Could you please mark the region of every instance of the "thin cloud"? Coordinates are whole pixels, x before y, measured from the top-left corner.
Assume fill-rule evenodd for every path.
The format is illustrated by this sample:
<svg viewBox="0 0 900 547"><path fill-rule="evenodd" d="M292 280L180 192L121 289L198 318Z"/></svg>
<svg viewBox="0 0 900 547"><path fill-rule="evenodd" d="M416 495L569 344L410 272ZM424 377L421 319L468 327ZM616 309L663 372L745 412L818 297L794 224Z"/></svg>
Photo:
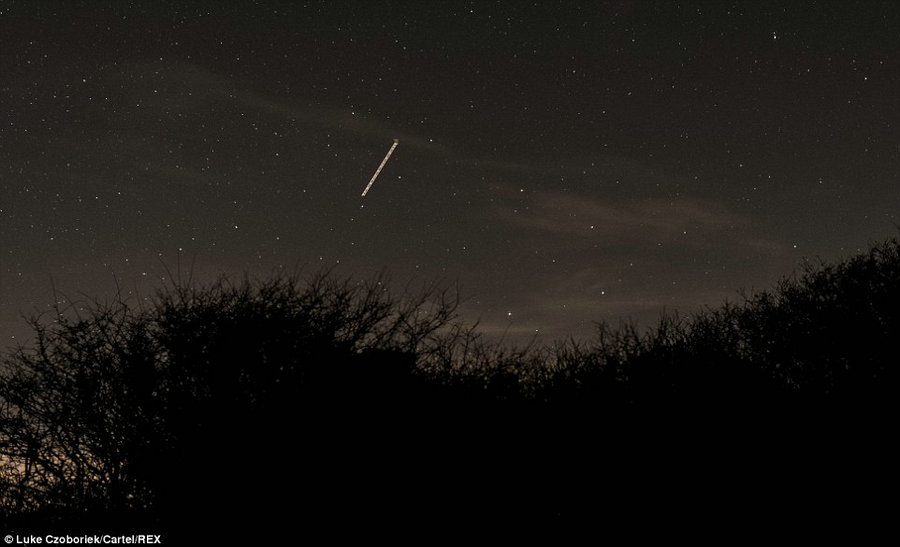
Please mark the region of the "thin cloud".
<svg viewBox="0 0 900 547"><path fill-rule="evenodd" d="M523 207L518 207L514 210L505 207L496 212L497 217L513 226L533 231L584 238L613 237L641 238L670 236L698 230L705 233L724 231L747 227L748 220L715 202L696 198L682 198L675 200L650 199L628 203L605 202L599 199L573 195L562 192L542 192L537 194Z"/></svg>
<svg viewBox="0 0 900 547"><path fill-rule="evenodd" d="M325 105L296 104L301 99L279 98L240 87L231 79L200 65L184 61L134 62L108 76L108 85L129 90L128 100L134 113L145 112L147 116L157 116L160 111L173 115L178 112L195 113L210 109L226 113L233 110L236 116L251 114L269 116L282 120L288 120L301 125L344 131L354 135L389 140L397 138L405 145L438 152L447 152L445 147L419 135L402 130L395 124L344 108Z"/></svg>

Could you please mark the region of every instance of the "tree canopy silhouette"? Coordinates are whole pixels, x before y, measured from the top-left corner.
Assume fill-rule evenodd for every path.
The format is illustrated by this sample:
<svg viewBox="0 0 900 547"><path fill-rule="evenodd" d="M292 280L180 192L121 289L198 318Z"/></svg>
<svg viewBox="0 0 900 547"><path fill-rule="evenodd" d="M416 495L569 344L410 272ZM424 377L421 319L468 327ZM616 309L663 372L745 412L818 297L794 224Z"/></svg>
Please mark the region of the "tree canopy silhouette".
<svg viewBox="0 0 900 547"><path fill-rule="evenodd" d="M226 491L229 500L252 495L243 467L248 461L286 459L294 436L307 437L307 430L337 428L350 414L385 412L413 396L415 355L427 355L454 327L457 300L446 291L431 287L397 298L388 292L385 277L357 283L322 273L305 283L296 278L278 278L257 283L221 280L207 287L176 286L159 293L151 306L137 309L120 299L92 305L85 313L56 308L52 316L31 319L37 337L34 347L21 347L4 357L0 380L0 451L2 455L2 504L8 514L64 519L73 514L125 515L184 505L194 491L208 502Z"/></svg>
<svg viewBox="0 0 900 547"><path fill-rule="evenodd" d="M385 508L379 492L401 489L408 495L404 511L429 516L440 499L444 510L464 511L431 491L466 495L466 510L495 514L498 498L517 515L557 516L576 509L569 487L598 472L606 489L613 483L602 462L612 450L645 457L623 440L622 431L664 438L685 415L729 428L751 416L789 420L788 413L829 409L862 411L867 417L892 415L898 382L895 345L900 331L900 245L896 238L837 264L810 264L772 289L686 317L666 314L654 328L600 325L596 340L517 348L489 342L457 319L458 296L435 286L397 296L389 291L384 276L359 282L325 273L304 281L294 277L235 282L224 279L206 286L177 285L161 291L149 305L138 307L119 299L30 319L36 342L4 354L0 378L0 508L8 519L49 524L146 521L188 527L202 503L220 517L256 522L290 521L292 508L279 500L308 501L323 515Z"/></svg>

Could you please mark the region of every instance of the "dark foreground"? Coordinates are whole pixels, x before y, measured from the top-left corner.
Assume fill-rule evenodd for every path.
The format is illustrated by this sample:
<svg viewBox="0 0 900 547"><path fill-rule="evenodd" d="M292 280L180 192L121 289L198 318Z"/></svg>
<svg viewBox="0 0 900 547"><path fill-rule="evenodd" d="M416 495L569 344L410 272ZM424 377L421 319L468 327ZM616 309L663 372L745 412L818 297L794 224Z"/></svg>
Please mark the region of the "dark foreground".
<svg viewBox="0 0 900 547"><path fill-rule="evenodd" d="M304 284L293 278L238 285L224 281L205 288L175 287L160 293L153 307L136 309L121 300L33 320L38 344L6 354L0 372L0 532L14 534L161 534L165 544L264 543L380 538L427 542L449 537L462 540L561 537L585 530L598 541L623 533L630 539L654 536L715 540L749 537L808 540L816 534L858 541L887 528L896 485L897 341L900 337L900 244L895 239L836 265L823 265L787 279L775 289L688 318L664 317L653 330L601 327L597 342L518 350L491 345L455 320L456 301L433 289L412 297L392 298L379 280L360 284L323 275Z"/></svg>

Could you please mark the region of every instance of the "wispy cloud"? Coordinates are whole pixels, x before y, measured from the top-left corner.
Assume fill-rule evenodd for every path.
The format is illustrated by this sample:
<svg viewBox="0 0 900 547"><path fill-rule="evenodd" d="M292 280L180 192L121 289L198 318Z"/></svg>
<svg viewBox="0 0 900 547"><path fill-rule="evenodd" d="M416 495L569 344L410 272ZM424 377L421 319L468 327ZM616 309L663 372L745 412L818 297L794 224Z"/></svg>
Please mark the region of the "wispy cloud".
<svg viewBox="0 0 900 547"><path fill-rule="evenodd" d="M695 198L684 198L673 200L652 199L630 202L606 202L600 199L560 192L540 192L521 207L512 210L507 207L497 211L497 216L511 225L528 230L595 239L599 236L610 237L660 237L699 231L706 233L722 231L745 227L748 223L747 219L712 201Z"/></svg>
<svg viewBox="0 0 900 547"><path fill-rule="evenodd" d="M388 120L367 116L361 112L325 104L303 104L301 98L291 99L264 93L239 86L234 80L203 66L185 61L172 61L160 62L147 61L133 63L108 76L116 82L107 82L130 92L129 100L135 111L141 110L151 116L158 116L160 112L176 113L181 112L196 113L214 109L218 114L232 112L239 117L246 114L269 116L282 120L289 120L300 125L347 132L355 135L390 140L398 137L404 145L441 152L447 149L422 136L408 131Z"/></svg>

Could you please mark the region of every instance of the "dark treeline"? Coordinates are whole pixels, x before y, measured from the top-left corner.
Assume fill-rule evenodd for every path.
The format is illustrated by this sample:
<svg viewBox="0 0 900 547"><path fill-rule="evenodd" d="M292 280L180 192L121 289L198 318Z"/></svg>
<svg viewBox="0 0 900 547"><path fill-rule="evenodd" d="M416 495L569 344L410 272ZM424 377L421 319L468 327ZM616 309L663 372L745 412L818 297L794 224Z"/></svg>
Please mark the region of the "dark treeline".
<svg viewBox="0 0 900 547"><path fill-rule="evenodd" d="M667 314L652 328L599 325L596 340L520 349L489 342L458 319L456 294L433 287L396 296L383 278L360 282L325 274L306 280L287 276L258 282L221 280L209 286L177 285L161 291L150 305L134 306L120 299L32 319L36 342L3 355L0 388L0 518L19 531L134 531L135 524L170 537L226 537L328 527L339 538L350 527L397 532L412 522L454 527L479 520L521 526L618 513L637 504L679 505L678 492L699 490L711 500L788 481L835 492L839 474L818 473L841 443L852 442L855 450L872 450L894 427L898 335L900 331L900 244L896 238L837 264L816 264L784 280L775 288L687 317Z"/></svg>

